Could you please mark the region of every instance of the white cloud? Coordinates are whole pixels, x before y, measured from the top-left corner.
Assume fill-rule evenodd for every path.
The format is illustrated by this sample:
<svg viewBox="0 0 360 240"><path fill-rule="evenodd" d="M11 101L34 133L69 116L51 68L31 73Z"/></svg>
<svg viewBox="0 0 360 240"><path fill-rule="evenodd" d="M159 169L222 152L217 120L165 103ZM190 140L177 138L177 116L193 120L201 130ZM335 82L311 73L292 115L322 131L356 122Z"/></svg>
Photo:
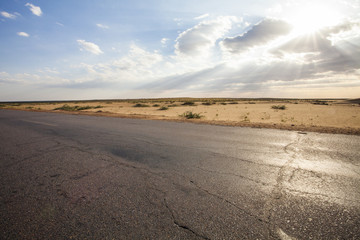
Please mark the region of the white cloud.
<svg viewBox="0 0 360 240"><path fill-rule="evenodd" d="M96 55L102 54L103 53L101 49L100 50L99 46L91 42L88 42L84 40L77 40L77 41L81 48L80 49L80 50L84 50L92 53Z"/></svg>
<svg viewBox="0 0 360 240"><path fill-rule="evenodd" d="M173 21L176 22L178 26L182 25L182 23L183 19L179 18L174 18Z"/></svg>
<svg viewBox="0 0 360 240"><path fill-rule="evenodd" d="M161 44L163 45L164 48L166 46L169 40L168 38L162 38L161 40Z"/></svg>
<svg viewBox="0 0 360 240"><path fill-rule="evenodd" d="M288 32L286 23L274 24L273 33L268 25L262 32L258 29L248 36L243 36L248 39L237 41L243 43L244 48L253 47L254 51L260 51L254 56L249 55L245 58L242 56L232 55L227 59L208 59L207 67L192 69L188 68L183 72L171 72L163 78L145 85L142 89L152 92L171 92L191 94L206 94L211 96L218 93L227 93L231 96L236 96L240 93L254 97L274 96L281 97L287 97L291 96L304 97L315 96L304 92L311 91L314 95L326 86L328 91L323 91L321 96L330 97L356 96L355 92L360 89L359 78L360 46L360 33L359 24L352 22L340 24L331 28L327 28L316 34L300 36L296 36L292 39L287 38L283 39L284 43L264 50L261 45ZM181 67L181 61L174 62L175 68ZM269 40L263 39L261 34L267 36ZM199 62L190 60L190 65ZM336 89L343 89L337 92Z"/></svg>
<svg viewBox="0 0 360 240"><path fill-rule="evenodd" d="M292 26L286 22L281 20L271 19L264 19L259 23L255 25L247 32L241 35L234 37L229 37L224 39L221 44L229 51L232 53L238 53L244 51L248 49L256 46L263 45L279 37L290 33Z"/></svg>
<svg viewBox="0 0 360 240"><path fill-rule="evenodd" d="M56 24L62 27L64 27L64 24L60 23L61 22L56 22Z"/></svg>
<svg viewBox="0 0 360 240"><path fill-rule="evenodd" d="M237 17L228 16L224 17L218 17L217 19L208 21L203 21L194 27L182 32L176 40L176 44L175 46L177 54L181 54L193 56L206 55L209 51L215 44L218 39L224 36L231 28L233 22L237 21Z"/></svg>
<svg viewBox="0 0 360 240"><path fill-rule="evenodd" d="M29 37L30 35L28 33L24 32L17 32L17 35L24 37Z"/></svg>
<svg viewBox="0 0 360 240"><path fill-rule="evenodd" d="M205 14L204 14L194 18L196 20L204 19L205 18L209 17L209 14L207 13Z"/></svg>
<svg viewBox="0 0 360 240"><path fill-rule="evenodd" d="M42 11L40 7L38 6L36 6L30 3L26 3L25 6L27 6L32 13L37 16L41 16L42 15Z"/></svg>
<svg viewBox="0 0 360 240"><path fill-rule="evenodd" d="M102 24L96 24L96 26L102 29L109 29L109 26Z"/></svg>
<svg viewBox="0 0 360 240"><path fill-rule="evenodd" d="M0 11L0 15L6 18L12 19L16 19L17 16L14 14L9 13L4 11L2 11L1 13Z"/></svg>

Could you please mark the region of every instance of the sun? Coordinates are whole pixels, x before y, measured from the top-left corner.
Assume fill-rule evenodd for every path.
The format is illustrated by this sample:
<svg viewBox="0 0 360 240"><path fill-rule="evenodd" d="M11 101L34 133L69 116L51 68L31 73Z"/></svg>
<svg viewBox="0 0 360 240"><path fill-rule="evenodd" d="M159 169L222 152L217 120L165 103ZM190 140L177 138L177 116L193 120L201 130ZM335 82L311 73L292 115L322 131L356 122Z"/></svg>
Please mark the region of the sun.
<svg viewBox="0 0 360 240"><path fill-rule="evenodd" d="M300 6L293 10L291 14L288 17L288 21L293 25L294 29L294 33L299 34L303 34L315 32L321 29L326 27L333 26L341 22L342 16L340 12L336 10L336 8L329 5L321 5L312 3L308 3L308 4Z"/></svg>

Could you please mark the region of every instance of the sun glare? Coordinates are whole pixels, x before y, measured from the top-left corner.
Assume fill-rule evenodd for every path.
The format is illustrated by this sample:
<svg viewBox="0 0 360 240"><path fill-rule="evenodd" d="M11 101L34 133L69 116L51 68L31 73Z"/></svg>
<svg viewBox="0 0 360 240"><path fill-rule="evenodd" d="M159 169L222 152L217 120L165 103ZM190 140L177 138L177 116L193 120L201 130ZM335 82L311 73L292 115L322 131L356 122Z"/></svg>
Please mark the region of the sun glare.
<svg viewBox="0 0 360 240"><path fill-rule="evenodd" d="M296 8L290 17L289 15L289 21L294 27L294 32L297 34L304 34L314 32L319 30L322 28L335 25L339 23L342 18L341 13L337 12L335 8L331 8L331 6L311 4L306 5L301 7L297 9Z"/></svg>

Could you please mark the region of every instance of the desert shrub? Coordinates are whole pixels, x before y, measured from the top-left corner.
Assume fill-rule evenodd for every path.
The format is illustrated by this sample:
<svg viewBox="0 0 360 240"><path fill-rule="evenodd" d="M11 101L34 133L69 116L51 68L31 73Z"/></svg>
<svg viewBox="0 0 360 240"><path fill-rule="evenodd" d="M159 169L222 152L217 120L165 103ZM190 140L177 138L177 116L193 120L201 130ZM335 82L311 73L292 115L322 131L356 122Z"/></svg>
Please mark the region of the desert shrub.
<svg viewBox="0 0 360 240"><path fill-rule="evenodd" d="M208 102L203 102L202 105L209 105L207 106L215 104L214 102L206 101Z"/></svg>
<svg viewBox="0 0 360 240"><path fill-rule="evenodd" d="M23 104L19 103L11 103L10 106L21 106Z"/></svg>
<svg viewBox="0 0 360 240"><path fill-rule="evenodd" d="M167 106L169 107L176 107L178 105L174 104L170 104L170 105Z"/></svg>
<svg viewBox="0 0 360 240"><path fill-rule="evenodd" d="M287 109L286 108L286 106L284 105L274 105L270 108L274 109L283 110Z"/></svg>
<svg viewBox="0 0 360 240"><path fill-rule="evenodd" d="M159 107L161 105L157 104L154 104L153 107Z"/></svg>
<svg viewBox="0 0 360 240"><path fill-rule="evenodd" d="M59 107L52 110L56 110L71 111L79 111L83 110L92 109L102 108L103 107L99 105L94 107L88 106L70 106L67 104L66 104L61 107Z"/></svg>
<svg viewBox="0 0 360 240"><path fill-rule="evenodd" d="M204 116L202 116L202 115L198 113L194 113L190 111L186 111L188 112L185 112L181 115L179 116L184 117L187 119L199 119Z"/></svg>
<svg viewBox="0 0 360 240"><path fill-rule="evenodd" d="M72 111L76 111L78 107L79 106L70 106L67 104L66 104L61 107L59 107L52 110L57 110Z"/></svg>
<svg viewBox="0 0 360 240"><path fill-rule="evenodd" d="M82 107L78 107L74 110L78 111L91 109L93 107L87 106L80 106Z"/></svg>
<svg viewBox="0 0 360 240"><path fill-rule="evenodd" d="M238 102L234 101L232 101L227 104L238 104Z"/></svg>
<svg viewBox="0 0 360 240"><path fill-rule="evenodd" d="M227 103L223 102L219 103L222 105L227 105Z"/></svg>
<svg viewBox="0 0 360 240"><path fill-rule="evenodd" d="M159 108L159 110L168 110L169 108L165 106L161 106L163 107Z"/></svg>
<svg viewBox="0 0 360 240"><path fill-rule="evenodd" d="M196 104L192 101L186 101L181 105L189 106L193 106Z"/></svg>
<svg viewBox="0 0 360 240"><path fill-rule="evenodd" d="M329 105L328 102L319 100L315 100L317 101L312 102L312 104L317 105Z"/></svg>
<svg viewBox="0 0 360 240"><path fill-rule="evenodd" d="M133 106L134 107L149 107L149 105L138 103Z"/></svg>

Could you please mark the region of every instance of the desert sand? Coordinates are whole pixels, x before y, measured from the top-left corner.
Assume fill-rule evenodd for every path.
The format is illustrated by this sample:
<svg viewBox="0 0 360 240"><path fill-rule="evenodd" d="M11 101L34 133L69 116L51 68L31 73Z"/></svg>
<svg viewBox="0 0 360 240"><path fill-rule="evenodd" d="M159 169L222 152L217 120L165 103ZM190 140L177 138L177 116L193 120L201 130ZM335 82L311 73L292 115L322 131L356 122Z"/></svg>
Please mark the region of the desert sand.
<svg viewBox="0 0 360 240"><path fill-rule="evenodd" d="M123 100L90 101L78 102L50 102L24 103L4 103L0 104L0 108L33 111L40 111L103 116L118 117L150 119L174 121L186 121L198 123L234 126L241 126L265 128L272 128L302 131L308 131L330 133L355 134L360 136L360 103L359 99L349 100L315 100L311 99L307 100L295 99L290 100L282 99L196 99L186 98L184 99L157 99ZM185 117L184 113L192 112Z"/></svg>

